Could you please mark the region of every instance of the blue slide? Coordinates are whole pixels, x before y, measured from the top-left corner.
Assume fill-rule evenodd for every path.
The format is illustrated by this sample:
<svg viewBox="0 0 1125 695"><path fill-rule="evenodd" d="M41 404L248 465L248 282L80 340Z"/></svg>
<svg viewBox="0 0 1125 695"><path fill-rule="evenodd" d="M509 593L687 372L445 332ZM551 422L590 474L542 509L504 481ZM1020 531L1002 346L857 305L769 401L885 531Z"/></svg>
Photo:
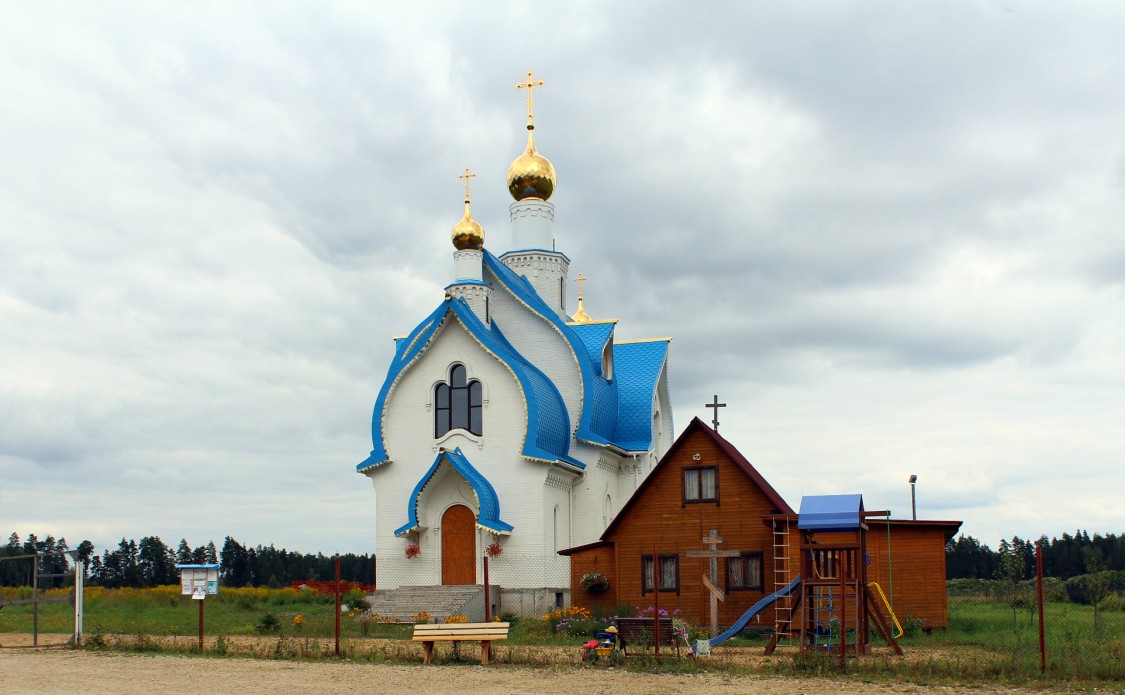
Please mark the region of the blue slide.
<svg viewBox="0 0 1125 695"><path fill-rule="evenodd" d="M742 630L758 613L778 600L792 593L800 585L800 576L797 576L786 586L776 592L761 599L742 615L730 628L711 640L698 640L692 650L697 654L700 653L700 642L707 642L707 652L710 647L716 646L729 639Z"/></svg>

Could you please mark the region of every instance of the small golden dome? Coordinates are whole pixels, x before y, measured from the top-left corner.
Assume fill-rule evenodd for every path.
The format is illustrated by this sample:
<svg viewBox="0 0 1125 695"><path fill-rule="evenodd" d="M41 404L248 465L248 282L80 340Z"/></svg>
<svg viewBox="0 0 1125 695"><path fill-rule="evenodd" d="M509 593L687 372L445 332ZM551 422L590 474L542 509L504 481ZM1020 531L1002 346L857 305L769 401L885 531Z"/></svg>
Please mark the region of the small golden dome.
<svg viewBox="0 0 1125 695"><path fill-rule="evenodd" d="M533 137L533 126L528 125L529 134L527 147L523 153L513 161L508 170L507 177L509 192L516 201L531 199L549 200L556 184L556 174L553 164L546 158L538 153L535 147Z"/></svg>
<svg viewBox="0 0 1125 695"><path fill-rule="evenodd" d="M454 247L458 250L479 250L483 248L484 240L484 228L472 218L468 201L466 199L464 217L452 228L452 240Z"/></svg>

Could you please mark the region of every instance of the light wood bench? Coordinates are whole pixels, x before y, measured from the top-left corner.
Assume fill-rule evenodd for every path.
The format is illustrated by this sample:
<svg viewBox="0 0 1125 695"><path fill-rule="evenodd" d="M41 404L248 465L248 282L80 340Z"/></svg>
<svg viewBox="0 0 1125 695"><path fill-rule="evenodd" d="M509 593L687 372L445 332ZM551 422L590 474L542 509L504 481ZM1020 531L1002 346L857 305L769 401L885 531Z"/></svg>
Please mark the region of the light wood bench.
<svg viewBox="0 0 1125 695"><path fill-rule="evenodd" d="M419 624L415 624L412 641L423 642L424 656L424 664L432 663L432 656L435 642L480 641L482 650L481 663L486 666L490 661L491 642L494 640L507 639L510 624L506 622L492 622L486 623Z"/></svg>

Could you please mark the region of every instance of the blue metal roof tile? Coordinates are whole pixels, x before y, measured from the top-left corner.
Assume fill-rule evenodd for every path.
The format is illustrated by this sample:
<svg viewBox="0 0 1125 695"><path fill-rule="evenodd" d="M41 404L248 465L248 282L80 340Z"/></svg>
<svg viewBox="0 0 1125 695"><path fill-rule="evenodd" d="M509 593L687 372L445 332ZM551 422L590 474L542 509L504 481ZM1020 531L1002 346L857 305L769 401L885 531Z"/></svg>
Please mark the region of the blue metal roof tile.
<svg viewBox="0 0 1125 695"><path fill-rule="evenodd" d="M617 343L613 347L615 379L618 383L618 409L615 442L620 448L630 451L646 451L651 448L653 437L652 429L653 405L658 380L667 356L668 339L632 343Z"/></svg>

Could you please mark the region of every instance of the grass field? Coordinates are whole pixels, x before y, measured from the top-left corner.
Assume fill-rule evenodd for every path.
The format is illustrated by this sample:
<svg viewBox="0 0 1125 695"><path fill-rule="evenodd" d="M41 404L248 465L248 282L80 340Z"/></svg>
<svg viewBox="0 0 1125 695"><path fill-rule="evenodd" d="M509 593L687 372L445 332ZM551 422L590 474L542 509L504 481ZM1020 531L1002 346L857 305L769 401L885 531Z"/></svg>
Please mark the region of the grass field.
<svg viewBox="0 0 1125 695"><path fill-rule="evenodd" d="M950 627L927 634L916 627L901 639L908 656L901 660L883 655L849 662L851 672L926 682L1006 680L1039 681L1038 627L1035 612L1025 607L1014 611L1008 604L985 598L950 597ZM209 640L220 636L230 639L221 646L242 638L276 641L273 651L253 651L257 654L283 655L306 656L309 652L294 645L314 639L327 646L334 634L334 598L309 591L232 588L205 599L205 632ZM85 606L85 630L88 644L125 648L189 648L198 632L198 603L180 594L178 585L143 590L87 588ZM1093 608L1060 601L1045 605L1049 680L1125 683L1125 610L1102 610L1095 629ZM558 620L521 619L514 622L505 654L514 662L550 663L570 661L582 639L579 634L597 620L583 621L579 631L559 632L553 627ZM342 635L353 654L364 653L365 638L375 645L380 659L411 659L414 652L396 647L396 643L410 638L411 626L368 621L364 626L352 611L342 615ZM787 650L770 659L732 661L719 659L712 663L690 666L666 664L660 668L747 668L778 673L828 673L838 668L834 659L788 658L796 650ZM39 606L39 628L41 633L69 633L72 629L72 609L66 602ZM28 633L32 627L30 606L8 606L0 611L0 633ZM766 641L759 637L737 637L722 646L731 653L757 654ZM27 597L27 590L1 589L4 599ZM552 648L562 656L545 656Z"/></svg>

